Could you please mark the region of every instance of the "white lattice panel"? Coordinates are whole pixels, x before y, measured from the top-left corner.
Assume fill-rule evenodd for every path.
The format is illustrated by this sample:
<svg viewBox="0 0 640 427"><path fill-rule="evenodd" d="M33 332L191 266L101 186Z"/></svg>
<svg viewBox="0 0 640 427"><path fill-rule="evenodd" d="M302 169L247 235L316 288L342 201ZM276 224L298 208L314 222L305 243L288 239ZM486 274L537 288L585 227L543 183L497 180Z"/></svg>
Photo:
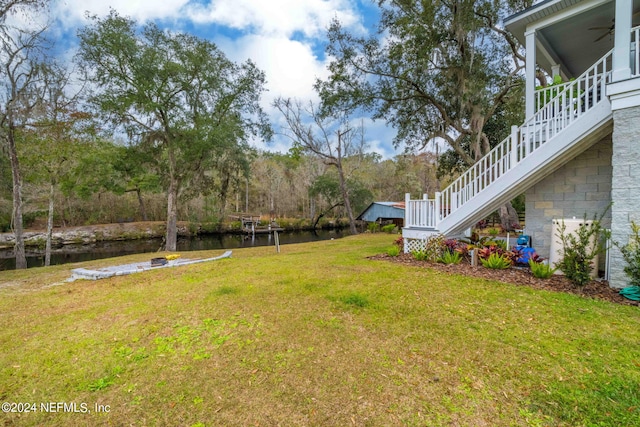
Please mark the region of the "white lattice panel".
<svg viewBox="0 0 640 427"><path fill-rule="evenodd" d="M421 251L425 249L425 239L415 239L405 238L404 241L404 252L407 253L411 253L415 251Z"/></svg>

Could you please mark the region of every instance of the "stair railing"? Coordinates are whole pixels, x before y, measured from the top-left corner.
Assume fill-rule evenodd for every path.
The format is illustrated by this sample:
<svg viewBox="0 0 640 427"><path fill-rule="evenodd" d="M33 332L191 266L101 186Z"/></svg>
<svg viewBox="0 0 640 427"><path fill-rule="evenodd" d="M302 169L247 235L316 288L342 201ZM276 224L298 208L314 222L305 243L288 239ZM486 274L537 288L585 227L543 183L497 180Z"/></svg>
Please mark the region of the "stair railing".
<svg viewBox="0 0 640 427"><path fill-rule="evenodd" d="M512 126L511 134L442 191L435 193L435 199L429 200L426 196L421 200L411 200L407 193L405 203L405 227L418 227L437 228L439 222L457 210L560 132L565 129L594 107L605 98L605 89L611 73L612 51L610 51L574 81L554 87L561 89L558 94L543 105L520 127ZM537 99L545 100L543 96L536 94Z"/></svg>

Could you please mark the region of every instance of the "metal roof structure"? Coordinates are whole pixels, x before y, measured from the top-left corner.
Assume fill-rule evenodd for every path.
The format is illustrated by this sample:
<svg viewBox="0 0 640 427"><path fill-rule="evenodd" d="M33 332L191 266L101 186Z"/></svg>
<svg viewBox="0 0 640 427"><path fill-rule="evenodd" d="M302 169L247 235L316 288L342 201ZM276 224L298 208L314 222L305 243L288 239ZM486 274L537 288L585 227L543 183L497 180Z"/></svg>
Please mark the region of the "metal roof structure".
<svg viewBox="0 0 640 427"><path fill-rule="evenodd" d="M405 206L405 202L372 202L357 218L357 220L361 220L369 222L374 222L382 220L404 219Z"/></svg>

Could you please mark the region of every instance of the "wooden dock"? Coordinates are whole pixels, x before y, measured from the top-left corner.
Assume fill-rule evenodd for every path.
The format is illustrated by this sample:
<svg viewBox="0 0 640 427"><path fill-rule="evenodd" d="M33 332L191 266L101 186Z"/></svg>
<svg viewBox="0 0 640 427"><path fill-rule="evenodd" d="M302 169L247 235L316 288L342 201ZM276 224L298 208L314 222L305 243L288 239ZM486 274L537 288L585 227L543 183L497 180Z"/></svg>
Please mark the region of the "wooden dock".
<svg viewBox="0 0 640 427"><path fill-rule="evenodd" d="M266 225L262 225L261 221L261 217L256 215L241 215L239 216L229 216L233 219L241 221L242 230L248 234L252 234L269 233L276 231L283 231L283 228L279 227L277 223L272 220Z"/></svg>

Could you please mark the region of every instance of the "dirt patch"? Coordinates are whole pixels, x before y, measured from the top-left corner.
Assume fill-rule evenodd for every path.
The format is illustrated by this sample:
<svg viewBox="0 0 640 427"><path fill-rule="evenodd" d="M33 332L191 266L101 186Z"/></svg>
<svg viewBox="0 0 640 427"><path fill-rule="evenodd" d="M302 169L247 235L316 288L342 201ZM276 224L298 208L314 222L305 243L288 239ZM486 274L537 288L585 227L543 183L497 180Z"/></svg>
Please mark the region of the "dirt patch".
<svg viewBox="0 0 640 427"><path fill-rule="evenodd" d="M465 263L447 265L425 261L419 261L409 254L402 254L396 257L392 257L386 254L381 254L369 258L376 260L383 260L406 265L433 269L448 274L457 274L497 281L499 282L527 286L537 289L574 294L589 298L599 299L623 305L640 306L639 302L630 300L619 294L618 290L611 288L606 280L594 280L583 286L574 285L565 276L555 275L548 279L538 279L531 274L528 268L512 268L505 270L494 270L480 266L474 267Z"/></svg>

